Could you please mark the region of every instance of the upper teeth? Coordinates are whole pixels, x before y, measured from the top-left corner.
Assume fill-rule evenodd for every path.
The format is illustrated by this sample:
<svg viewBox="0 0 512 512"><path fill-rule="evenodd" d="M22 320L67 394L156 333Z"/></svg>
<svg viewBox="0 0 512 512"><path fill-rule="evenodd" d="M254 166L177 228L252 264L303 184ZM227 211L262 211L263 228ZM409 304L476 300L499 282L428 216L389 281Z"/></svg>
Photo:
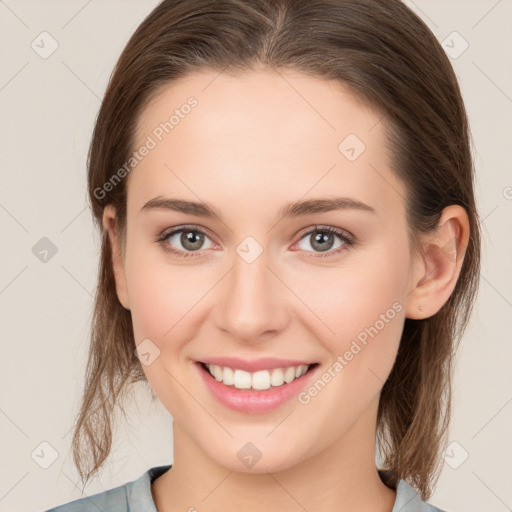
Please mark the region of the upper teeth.
<svg viewBox="0 0 512 512"><path fill-rule="evenodd" d="M222 382L227 385L233 385L238 389L250 389L251 387L256 390L263 390L268 389L272 386L282 386L284 382L289 383L306 373L310 365L306 364L294 367L280 368L250 372L238 369L233 369L229 367L221 367L217 365L211 365L205 364L211 374L217 381Z"/></svg>

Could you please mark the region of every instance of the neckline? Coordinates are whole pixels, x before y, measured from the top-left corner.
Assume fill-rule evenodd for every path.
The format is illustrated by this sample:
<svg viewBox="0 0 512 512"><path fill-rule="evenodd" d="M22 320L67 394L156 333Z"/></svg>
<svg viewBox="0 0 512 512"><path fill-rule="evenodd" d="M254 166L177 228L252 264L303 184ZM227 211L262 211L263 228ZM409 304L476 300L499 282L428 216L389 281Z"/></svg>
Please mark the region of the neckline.
<svg viewBox="0 0 512 512"><path fill-rule="evenodd" d="M390 470L380 469L378 471L379 476L384 484L393 490L397 491L397 485L393 482L398 482L399 480L394 472ZM157 478L161 476L169 470L172 466L172 463L167 465L162 465L151 468L148 471L150 479L150 483L153 483Z"/></svg>
<svg viewBox="0 0 512 512"><path fill-rule="evenodd" d="M397 505L405 506L402 502L406 495L408 501L417 497L416 492L403 480L397 477L396 473L390 470L382 469L377 469L379 476L384 484L396 493L395 500L393 505L392 512L395 512ZM147 477L149 481L149 494L151 497L152 503L156 512L156 505L153 498L151 488L154 481L168 471L172 467L172 463L166 465L162 465L151 468L147 471Z"/></svg>

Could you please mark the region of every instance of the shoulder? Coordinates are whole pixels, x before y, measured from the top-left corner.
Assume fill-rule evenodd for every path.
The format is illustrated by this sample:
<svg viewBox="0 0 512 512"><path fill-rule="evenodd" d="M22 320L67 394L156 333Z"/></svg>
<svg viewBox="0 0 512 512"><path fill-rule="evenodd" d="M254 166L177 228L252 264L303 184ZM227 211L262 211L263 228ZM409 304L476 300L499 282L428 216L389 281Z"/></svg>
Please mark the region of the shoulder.
<svg viewBox="0 0 512 512"><path fill-rule="evenodd" d="M69 503L58 506L45 512L96 512L99 510L108 510L111 512L125 512L129 510L128 507L126 488L128 484L126 484L110 490L96 494L92 496L87 496L76 500Z"/></svg>
<svg viewBox="0 0 512 512"><path fill-rule="evenodd" d="M379 469L378 473L384 484L396 490L396 496L394 505L391 512L448 512L421 500L421 498L412 486L408 484L405 480L398 478L396 474L389 470Z"/></svg>
<svg viewBox="0 0 512 512"><path fill-rule="evenodd" d="M98 510L104 510L110 512L127 512L133 510L143 510L146 512L156 512L156 508L151 493L151 482L168 470L171 465L154 467L144 473L137 479L112 489L90 496L86 496L65 504L50 509L44 512L98 512Z"/></svg>
<svg viewBox="0 0 512 512"><path fill-rule="evenodd" d="M403 480L399 480L397 488L397 494L395 503L392 512L448 512L421 500L420 496L416 492L408 483Z"/></svg>

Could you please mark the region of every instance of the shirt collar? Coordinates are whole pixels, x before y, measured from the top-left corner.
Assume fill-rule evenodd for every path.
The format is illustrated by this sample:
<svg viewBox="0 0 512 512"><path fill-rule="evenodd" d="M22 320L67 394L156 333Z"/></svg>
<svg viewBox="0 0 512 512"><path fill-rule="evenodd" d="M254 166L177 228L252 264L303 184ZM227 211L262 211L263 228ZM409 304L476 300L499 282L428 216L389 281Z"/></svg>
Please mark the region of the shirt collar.
<svg viewBox="0 0 512 512"><path fill-rule="evenodd" d="M397 479L395 474L388 470L378 470L379 475L385 484L396 490L396 497L392 512L425 512L429 510L438 510L424 503L416 492L405 480ZM127 499L130 506L129 510L145 510L148 512L157 512L152 496L151 489L152 482L171 468L171 465L164 465L151 468L137 480L127 490ZM396 489L390 482L399 480Z"/></svg>

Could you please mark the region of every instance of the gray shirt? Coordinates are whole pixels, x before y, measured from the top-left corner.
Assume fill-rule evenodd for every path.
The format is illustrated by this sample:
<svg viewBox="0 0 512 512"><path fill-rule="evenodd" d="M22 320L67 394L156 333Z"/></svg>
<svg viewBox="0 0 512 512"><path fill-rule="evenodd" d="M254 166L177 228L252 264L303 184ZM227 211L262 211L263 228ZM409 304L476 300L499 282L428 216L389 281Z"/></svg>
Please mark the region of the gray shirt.
<svg viewBox="0 0 512 512"><path fill-rule="evenodd" d="M151 483L169 469L171 465L152 467L136 480L106 491L91 496L78 499L69 503L51 509L45 512L157 512L151 491ZM399 480L396 491L397 493L392 512L446 512L422 501L413 488L403 480ZM379 473L384 482L386 471L379 470Z"/></svg>

